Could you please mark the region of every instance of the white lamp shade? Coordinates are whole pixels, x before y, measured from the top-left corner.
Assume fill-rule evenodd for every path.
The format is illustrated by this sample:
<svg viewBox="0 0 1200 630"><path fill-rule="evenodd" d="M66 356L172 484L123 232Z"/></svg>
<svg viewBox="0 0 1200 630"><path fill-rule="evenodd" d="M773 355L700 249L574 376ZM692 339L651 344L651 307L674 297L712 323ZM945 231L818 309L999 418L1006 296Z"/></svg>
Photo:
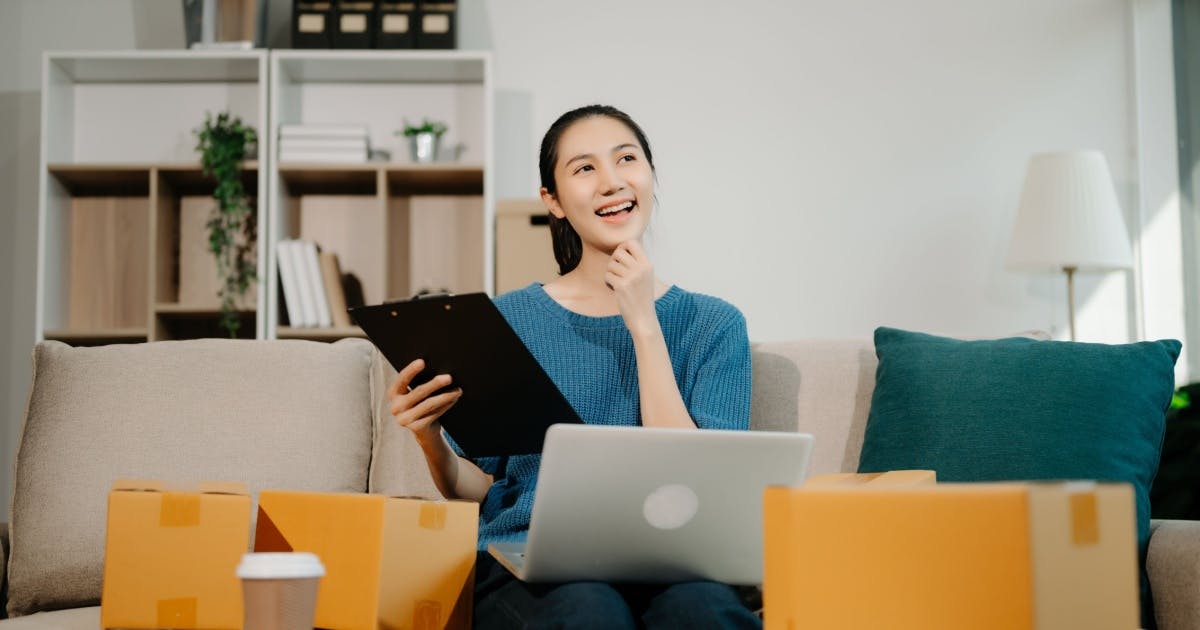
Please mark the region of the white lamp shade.
<svg viewBox="0 0 1200 630"><path fill-rule="evenodd" d="M1060 269L1074 267L1083 270L1111 270L1132 268L1133 259L1130 241L1106 160L1098 150L1036 154L1030 159L1007 260L1008 269Z"/></svg>

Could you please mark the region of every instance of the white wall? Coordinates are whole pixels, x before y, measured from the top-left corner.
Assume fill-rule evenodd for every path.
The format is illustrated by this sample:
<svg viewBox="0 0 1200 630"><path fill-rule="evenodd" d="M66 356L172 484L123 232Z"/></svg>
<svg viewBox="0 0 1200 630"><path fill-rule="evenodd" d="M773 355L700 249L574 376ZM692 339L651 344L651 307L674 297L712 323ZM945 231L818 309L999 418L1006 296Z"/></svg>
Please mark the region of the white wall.
<svg viewBox="0 0 1200 630"><path fill-rule="evenodd" d="M556 116L577 105L604 101L626 110L646 128L656 154L662 205L654 230L655 256L661 274L687 288L723 296L745 311L753 340L870 335L877 324L968 335L995 335L1036 327L1065 336L1065 288L1061 277L1008 273L1002 267L1026 162L1033 151L1091 147L1106 153L1134 228L1140 220L1158 231L1150 255L1179 241L1168 180L1137 181L1139 157L1147 174L1171 167L1170 126L1162 120L1169 86L1169 21L1162 17L1169 0L873 0L700 3L693 0L504 0L463 0L460 11L460 47L492 49L495 55L498 196L531 196L537 191L536 154L541 135ZM13 449L27 392L33 314L40 62L42 50L171 46L181 41L174 0L1 0L0 5L0 293L6 302L0 318L0 411L8 414L0 440L0 499L7 503ZM1137 334L1132 273L1080 279L1080 338L1123 342ZM1147 303L1146 333L1178 336L1174 281L1161 281ZM1134 6L1149 16L1137 24L1144 59L1134 58ZM1177 252L1160 264L1168 275L1181 264ZM290 3L271 0L274 11Z"/></svg>
<svg viewBox="0 0 1200 630"><path fill-rule="evenodd" d="M530 163L523 181L500 181L499 195L527 195L536 190L535 154L540 136L559 113L587 102L605 102L624 108L646 129L656 153L662 204L656 235L658 268L672 281L729 298L747 314L752 339L868 336L877 324L986 336L1037 327L1065 334L1065 285L1060 275L1035 276L1004 271L1003 262L1028 155L1039 150L1093 147L1106 153L1123 197L1131 202L1134 151L1128 3L1118 0L947 0L731 3L619 0L603 3L525 0L487 5L498 90L524 96L532 123L523 145L499 143L497 162ZM1080 337L1087 340L1126 341L1132 333L1125 277L1082 277Z"/></svg>

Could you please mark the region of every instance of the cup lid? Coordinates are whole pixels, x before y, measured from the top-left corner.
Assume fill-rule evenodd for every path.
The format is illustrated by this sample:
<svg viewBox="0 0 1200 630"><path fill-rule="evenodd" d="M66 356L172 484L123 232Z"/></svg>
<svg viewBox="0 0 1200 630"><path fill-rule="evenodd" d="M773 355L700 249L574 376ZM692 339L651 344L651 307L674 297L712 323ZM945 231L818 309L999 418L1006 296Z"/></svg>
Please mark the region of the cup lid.
<svg viewBox="0 0 1200 630"><path fill-rule="evenodd" d="M237 570L237 577L244 579L277 579L322 577L325 573L324 566L315 554L306 552L262 552L244 554Z"/></svg>

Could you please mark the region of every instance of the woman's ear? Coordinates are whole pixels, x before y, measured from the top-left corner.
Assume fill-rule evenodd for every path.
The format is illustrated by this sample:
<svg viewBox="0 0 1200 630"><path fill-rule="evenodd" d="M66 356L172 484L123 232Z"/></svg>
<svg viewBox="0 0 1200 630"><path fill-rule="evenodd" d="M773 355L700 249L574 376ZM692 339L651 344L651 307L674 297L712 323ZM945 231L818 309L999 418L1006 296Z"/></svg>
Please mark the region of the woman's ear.
<svg viewBox="0 0 1200 630"><path fill-rule="evenodd" d="M552 215L559 219L565 218L565 213L561 208L557 201L556 197L543 186L540 190L540 195L544 205Z"/></svg>

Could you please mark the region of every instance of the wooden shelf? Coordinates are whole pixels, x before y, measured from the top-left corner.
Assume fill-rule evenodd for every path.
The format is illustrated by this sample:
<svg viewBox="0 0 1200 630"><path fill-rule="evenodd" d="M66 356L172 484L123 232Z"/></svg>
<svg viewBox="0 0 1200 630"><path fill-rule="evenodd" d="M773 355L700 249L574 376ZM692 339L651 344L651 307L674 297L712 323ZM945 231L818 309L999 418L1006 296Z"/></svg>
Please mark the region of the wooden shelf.
<svg viewBox="0 0 1200 630"><path fill-rule="evenodd" d="M377 189L379 165L370 163L358 164L348 164L288 163L277 166L280 176L292 195L321 194L351 194L374 195Z"/></svg>
<svg viewBox="0 0 1200 630"><path fill-rule="evenodd" d="M133 328L122 328L87 330L48 330L43 333L46 340L55 340L74 345L101 345L113 343L133 343L147 341L149 331L145 328L137 327Z"/></svg>
<svg viewBox="0 0 1200 630"><path fill-rule="evenodd" d="M165 164L156 166L158 171L169 184L174 188L176 193L182 195L208 195L212 193L214 188L214 181L203 173L202 167L198 164ZM259 165L256 160L248 160L243 164L242 175L242 183L247 194L252 197L257 194L258 186L258 179L257 175Z"/></svg>
<svg viewBox="0 0 1200 630"><path fill-rule="evenodd" d="M318 341L332 341L343 338L350 337L366 338L365 334L359 326L323 328L300 327L280 326L277 331L277 337L281 339L302 339Z"/></svg>
<svg viewBox="0 0 1200 630"><path fill-rule="evenodd" d="M484 168L478 164L444 164L412 165L386 165L386 175L390 195L427 194L482 195L484 186Z"/></svg>
<svg viewBox="0 0 1200 630"><path fill-rule="evenodd" d="M347 164L289 163L279 165L278 169L281 177L292 195L319 194L376 194L381 170L385 175L390 195L483 195L484 168L480 165L451 163L435 164L369 163L361 164Z"/></svg>
<svg viewBox="0 0 1200 630"><path fill-rule="evenodd" d="M46 169L74 196L97 196L102 195L125 196L143 196L149 193L151 166L143 164L130 164L126 165L114 164L49 164Z"/></svg>
<svg viewBox="0 0 1200 630"><path fill-rule="evenodd" d="M177 318L215 318L220 316L220 312L219 308L172 303L159 303L155 305L155 313L161 316ZM253 315L256 311L252 309L243 309L236 311L240 316Z"/></svg>
<svg viewBox="0 0 1200 630"><path fill-rule="evenodd" d="M181 194L210 194L213 188L213 181L204 175L199 163L125 164L75 163L56 163L47 165L47 170L74 196L143 196L149 194L151 171L156 170ZM246 161L243 171L243 184L247 189L248 194L255 195L257 190L258 161Z"/></svg>

